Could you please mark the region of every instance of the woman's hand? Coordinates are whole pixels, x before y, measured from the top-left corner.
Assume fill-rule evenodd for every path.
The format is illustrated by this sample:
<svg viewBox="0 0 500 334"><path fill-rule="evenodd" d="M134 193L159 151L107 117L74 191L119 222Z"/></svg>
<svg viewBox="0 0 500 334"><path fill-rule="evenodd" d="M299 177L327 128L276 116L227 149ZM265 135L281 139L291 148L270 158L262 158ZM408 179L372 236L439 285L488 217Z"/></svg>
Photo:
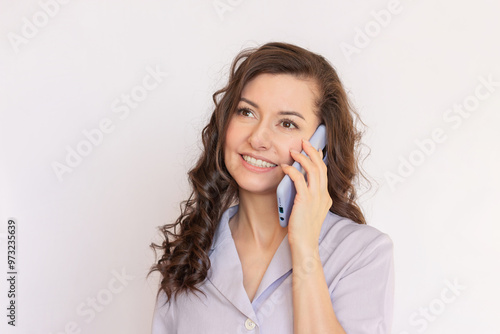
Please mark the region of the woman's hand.
<svg viewBox="0 0 500 334"><path fill-rule="evenodd" d="M323 160L322 152L317 150L307 141L303 139L302 148L309 157L295 151L290 152L295 161L299 162L306 172L307 182L302 174L292 166L282 165L283 170L293 180L296 190L296 194L288 226L288 237L291 250L293 271L292 282L294 317L294 333L345 333L334 312L330 294L326 281L319 253L319 238L323 222L332 204L332 200L328 191L327 168Z"/></svg>
<svg viewBox="0 0 500 334"><path fill-rule="evenodd" d="M322 224L332 204L332 200L328 192L327 171L327 167L323 161L323 155L321 150L317 151L306 139L302 143L303 149L309 157L291 149L291 155L294 160L300 163L306 172L307 178L307 182L302 174L296 168L285 164L281 165L283 171L293 180L296 190L296 194L288 225L288 237L291 248L302 251L309 251L317 249Z"/></svg>

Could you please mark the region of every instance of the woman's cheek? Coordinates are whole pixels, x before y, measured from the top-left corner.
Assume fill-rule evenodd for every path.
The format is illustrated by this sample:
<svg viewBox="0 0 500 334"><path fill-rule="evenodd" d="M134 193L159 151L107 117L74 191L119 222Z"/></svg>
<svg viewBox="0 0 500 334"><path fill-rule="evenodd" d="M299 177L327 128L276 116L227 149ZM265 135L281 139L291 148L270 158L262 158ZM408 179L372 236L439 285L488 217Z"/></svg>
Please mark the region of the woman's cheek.
<svg viewBox="0 0 500 334"><path fill-rule="evenodd" d="M290 149L292 149L293 148L289 148L287 151L286 149L279 155L283 157L281 163L285 163L289 165L293 164L294 161L290 153Z"/></svg>
<svg viewBox="0 0 500 334"><path fill-rule="evenodd" d="M286 146L283 147L288 147L288 149L285 153L288 159L288 163L286 164L292 164L294 161L290 153L290 150L294 150L300 152L302 152L302 141L300 140L295 142L291 145L289 144Z"/></svg>

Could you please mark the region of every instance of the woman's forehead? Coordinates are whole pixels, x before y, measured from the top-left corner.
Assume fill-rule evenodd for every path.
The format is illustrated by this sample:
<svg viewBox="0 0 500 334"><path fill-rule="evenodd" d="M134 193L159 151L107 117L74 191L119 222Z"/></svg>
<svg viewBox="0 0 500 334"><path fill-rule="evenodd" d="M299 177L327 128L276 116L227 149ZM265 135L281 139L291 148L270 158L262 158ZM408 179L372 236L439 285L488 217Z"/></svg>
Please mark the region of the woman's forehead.
<svg viewBox="0 0 500 334"><path fill-rule="evenodd" d="M264 107L275 108L299 108L305 112L308 111L313 112L316 107L315 103L317 99L317 86L314 80L308 79L300 79L293 75L289 74L266 74L261 74L254 78L245 85L242 91L240 98L247 101L251 101L256 108Z"/></svg>

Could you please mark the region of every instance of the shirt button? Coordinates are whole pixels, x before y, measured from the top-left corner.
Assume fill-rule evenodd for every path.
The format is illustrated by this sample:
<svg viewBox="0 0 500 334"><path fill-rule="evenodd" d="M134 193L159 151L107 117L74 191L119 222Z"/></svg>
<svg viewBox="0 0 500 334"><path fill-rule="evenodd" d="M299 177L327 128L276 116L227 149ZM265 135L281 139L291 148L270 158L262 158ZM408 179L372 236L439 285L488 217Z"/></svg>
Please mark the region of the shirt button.
<svg viewBox="0 0 500 334"><path fill-rule="evenodd" d="M245 328L248 330L252 330L254 329L256 325L255 322L253 322L249 317L245 322Z"/></svg>

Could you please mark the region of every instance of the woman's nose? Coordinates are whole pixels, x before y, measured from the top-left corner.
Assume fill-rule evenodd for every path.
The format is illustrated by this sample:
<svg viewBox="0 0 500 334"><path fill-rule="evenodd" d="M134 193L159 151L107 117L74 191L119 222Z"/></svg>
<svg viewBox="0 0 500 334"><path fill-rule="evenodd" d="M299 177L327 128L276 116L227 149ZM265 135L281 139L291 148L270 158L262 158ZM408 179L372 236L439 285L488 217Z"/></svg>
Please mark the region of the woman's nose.
<svg viewBox="0 0 500 334"><path fill-rule="evenodd" d="M270 148L272 144L272 134L270 133L270 129L268 129L268 127L261 124L255 127L249 137L249 142L252 147L256 150L266 150Z"/></svg>

